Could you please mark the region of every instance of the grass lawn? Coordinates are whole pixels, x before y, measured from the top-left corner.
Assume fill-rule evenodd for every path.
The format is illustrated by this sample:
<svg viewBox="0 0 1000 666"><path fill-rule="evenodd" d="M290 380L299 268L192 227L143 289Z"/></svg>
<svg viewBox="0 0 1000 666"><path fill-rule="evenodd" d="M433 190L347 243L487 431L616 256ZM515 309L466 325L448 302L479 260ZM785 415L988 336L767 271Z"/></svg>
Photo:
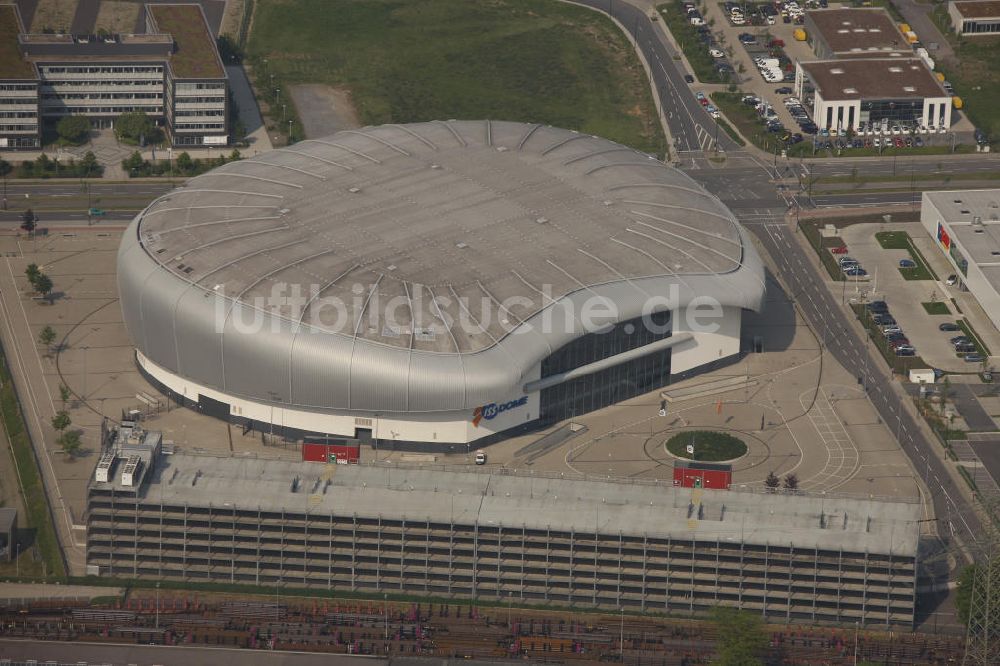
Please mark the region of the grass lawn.
<svg viewBox="0 0 1000 666"><path fill-rule="evenodd" d="M747 451L747 446L743 441L729 434L715 431L697 430L679 433L671 437L666 444L668 451L677 457L693 460L706 462L731 460L744 455ZM694 454L689 454L686 450L686 446L694 444Z"/></svg>
<svg viewBox="0 0 1000 666"><path fill-rule="evenodd" d="M30 550L21 551L21 575L37 575L40 568L43 573L53 576L61 576L65 573L51 514L39 474L37 463L4 357L0 353L0 416L3 428L11 444L16 471L21 484L22 497L28 516L19 516L19 532L30 532L32 536L22 535L18 537L25 543L33 542L29 548L36 548L42 561L37 563L29 554ZM12 575L15 566L7 565L4 570L6 575ZM8 460L4 460L3 464L8 464ZM44 570L40 565L44 562Z"/></svg>
<svg viewBox="0 0 1000 666"><path fill-rule="evenodd" d="M698 29L690 23L682 8L682 3L678 0L672 2L659 4L655 7L684 53L693 71L691 72L699 82L708 83L723 83L729 81L728 76L723 78L715 68L717 60L708 54L709 47L699 39Z"/></svg>
<svg viewBox="0 0 1000 666"><path fill-rule="evenodd" d="M923 302L922 305L928 315L947 315L951 314L950 310L945 302L938 301L932 302Z"/></svg>
<svg viewBox="0 0 1000 666"><path fill-rule="evenodd" d="M837 281L843 281L847 279L840 267L837 258L830 252L830 248L838 247L845 244L840 237L823 238L820 233L818 223L803 220L799 222L799 227L817 254L832 280Z"/></svg>
<svg viewBox="0 0 1000 666"><path fill-rule="evenodd" d="M470 3L463 0L424 0L418 3L401 0L259 0L247 49L258 80L264 82L264 58L278 88L297 83L318 83L349 89L360 119L365 124L400 123L445 119L489 119L544 123L598 135L662 157L667 147L649 89L647 77L628 40L607 17L587 9L545 0L496 0Z"/></svg>
<svg viewBox="0 0 1000 666"><path fill-rule="evenodd" d="M900 249L907 250L915 266L907 268L899 267L899 271L905 280L936 280L937 277L927 263L921 252L914 246L908 232L899 232L877 232L875 236L876 240L883 249Z"/></svg>
<svg viewBox="0 0 1000 666"><path fill-rule="evenodd" d="M959 318L956 322L963 332L972 342L980 355L987 357L991 356L990 350L984 343L980 337L975 331L969 322L963 318Z"/></svg>
<svg viewBox="0 0 1000 666"><path fill-rule="evenodd" d="M905 375L911 368L923 368L930 367L919 355L913 356L897 356L889 345L881 331L876 328L872 320L869 312L864 304L852 304L851 307L866 330L868 335L889 365L893 372Z"/></svg>
<svg viewBox="0 0 1000 666"><path fill-rule="evenodd" d="M955 60L937 61L937 69L944 73L955 89L955 94L963 100L963 108L959 113L967 115L976 126L986 131L994 145L1000 137L1000 47L1000 37L978 37L971 39L959 39L951 32L946 3L942 3L930 13L932 18L945 35L955 51Z"/></svg>

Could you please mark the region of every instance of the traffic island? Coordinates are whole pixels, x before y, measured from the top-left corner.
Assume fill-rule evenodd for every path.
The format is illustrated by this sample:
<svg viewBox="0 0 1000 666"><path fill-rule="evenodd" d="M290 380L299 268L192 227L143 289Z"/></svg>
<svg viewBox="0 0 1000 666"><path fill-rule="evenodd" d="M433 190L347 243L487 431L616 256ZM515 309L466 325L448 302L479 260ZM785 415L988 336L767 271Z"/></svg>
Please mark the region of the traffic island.
<svg viewBox="0 0 1000 666"><path fill-rule="evenodd" d="M703 430L695 430L678 433L667 440L666 447L669 453L681 459L706 462L719 462L735 460L747 454L748 448L743 441L732 435L720 432Z"/></svg>

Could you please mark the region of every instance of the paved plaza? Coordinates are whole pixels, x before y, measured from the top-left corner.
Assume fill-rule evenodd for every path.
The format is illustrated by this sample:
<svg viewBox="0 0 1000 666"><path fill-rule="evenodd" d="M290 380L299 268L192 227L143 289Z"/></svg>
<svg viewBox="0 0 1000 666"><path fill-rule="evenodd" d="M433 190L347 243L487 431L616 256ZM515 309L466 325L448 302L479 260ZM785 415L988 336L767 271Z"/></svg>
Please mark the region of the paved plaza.
<svg viewBox="0 0 1000 666"><path fill-rule="evenodd" d="M488 446L489 465L556 474L671 481L674 457L666 451L665 441L676 433L698 428L728 431L748 444L748 453L734 462L734 485L743 490L763 491L767 474L796 475L803 491L867 497L920 498L917 482L890 429L882 423L856 381L821 349L821 341L807 328L777 282L770 277L765 311L745 314L744 347L759 336L765 353L752 353L727 366L665 388L671 396L666 417L658 415L664 396L658 391L571 420L576 431L532 445L565 423ZM71 231L33 240L14 236L0 237L0 303L3 315L2 333L12 369L19 380L26 413L35 441L44 441L43 472L59 485L54 508L61 532L73 535L68 554L72 566L81 567L85 536L81 519L87 484L95 466L101 419L119 420L129 409L143 411L146 428L158 430L181 452L299 460L298 447L256 432L247 433L220 420L172 405L138 374L118 303L114 264L121 231L94 228ZM470 464L475 445L448 454L420 455L364 448L361 460L413 464ZM83 453L72 460L59 450L50 421L54 412L66 407L84 442ZM32 261L54 280L54 304L45 304L31 294L23 270ZM48 324L58 333L51 350L38 344L38 334ZM62 405L58 388L63 384L71 390L71 399ZM150 406L143 395L154 396L160 406Z"/></svg>

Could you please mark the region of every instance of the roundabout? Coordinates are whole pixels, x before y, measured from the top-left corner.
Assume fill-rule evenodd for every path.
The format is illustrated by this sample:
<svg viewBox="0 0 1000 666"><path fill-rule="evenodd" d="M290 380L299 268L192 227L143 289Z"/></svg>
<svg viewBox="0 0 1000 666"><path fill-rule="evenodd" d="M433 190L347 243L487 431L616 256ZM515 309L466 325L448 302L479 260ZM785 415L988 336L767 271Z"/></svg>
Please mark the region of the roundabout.
<svg viewBox="0 0 1000 666"><path fill-rule="evenodd" d="M703 462L726 462L735 460L746 455L748 448L744 442L731 434L708 430L690 430L675 434L666 441L665 446L669 454L682 459Z"/></svg>

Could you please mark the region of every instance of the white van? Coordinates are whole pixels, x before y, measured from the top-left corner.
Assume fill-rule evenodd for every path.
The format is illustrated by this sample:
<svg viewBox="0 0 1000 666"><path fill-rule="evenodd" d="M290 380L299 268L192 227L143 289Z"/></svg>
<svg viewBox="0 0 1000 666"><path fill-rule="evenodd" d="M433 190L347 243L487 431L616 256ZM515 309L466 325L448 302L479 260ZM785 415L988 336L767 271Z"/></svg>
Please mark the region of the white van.
<svg viewBox="0 0 1000 666"><path fill-rule="evenodd" d="M477 451L475 457L475 465L485 465L487 461L487 455L482 451Z"/></svg>

